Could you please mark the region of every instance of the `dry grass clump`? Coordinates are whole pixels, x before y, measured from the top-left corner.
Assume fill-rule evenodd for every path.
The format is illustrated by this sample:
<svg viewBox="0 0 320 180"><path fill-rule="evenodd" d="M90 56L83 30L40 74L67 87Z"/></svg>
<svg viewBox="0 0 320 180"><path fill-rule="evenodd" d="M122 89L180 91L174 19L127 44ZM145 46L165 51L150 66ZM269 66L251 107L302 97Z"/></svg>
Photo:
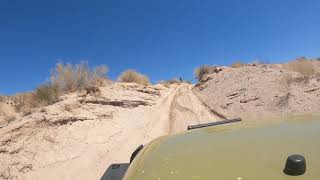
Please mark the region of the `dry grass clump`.
<svg viewBox="0 0 320 180"><path fill-rule="evenodd" d="M94 69L90 69L87 62L82 61L78 64L74 65L70 64L58 63L55 68L52 72L51 81L51 85L58 87L59 91L64 92L73 92L78 90L82 90L90 86L95 85L100 86L98 85L103 85L104 80L107 80L106 75L108 71L108 67L103 65L95 68Z"/></svg>
<svg viewBox="0 0 320 180"><path fill-rule="evenodd" d="M211 69L212 68L208 65L203 65L199 67L194 70L194 72L195 78L199 81L202 79L205 74L209 74Z"/></svg>
<svg viewBox="0 0 320 180"><path fill-rule="evenodd" d="M51 77L50 81L43 84L37 87L34 92L18 94L12 97L12 98L15 103L15 108L17 112L23 112L23 114L30 114L32 108L44 106L52 104L59 101L60 94L82 90L91 86L99 86L104 84L107 79L106 74L108 72L108 68L105 66L100 66L93 69L89 69L88 63L83 61L78 64L72 65L73 64L58 63L55 68L51 73Z"/></svg>
<svg viewBox="0 0 320 180"><path fill-rule="evenodd" d="M148 76L145 75L137 72L138 71L132 70L130 70L132 69L124 71L118 78L118 81L121 82L132 82L143 85L149 85L151 84L149 79Z"/></svg>
<svg viewBox="0 0 320 180"><path fill-rule="evenodd" d="M20 93L13 96L11 98L13 101L15 105L14 106L16 111L19 112L24 112L22 113L28 112L33 108L37 107L39 105L38 102L35 97L36 97L34 92L30 92L28 93Z"/></svg>
<svg viewBox="0 0 320 180"><path fill-rule="evenodd" d="M14 105L16 112L22 112L23 115L27 115L31 114L31 111L33 108L40 107L52 104L58 101L59 101L59 92L57 88L49 84L45 84L43 85L39 85L34 92L22 93L17 94L11 97L11 98L14 103Z"/></svg>
<svg viewBox="0 0 320 180"><path fill-rule="evenodd" d="M59 90L58 86L57 86L50 84L45 84L38 86L34 94L34 100L40 104L41 105L49 105L59 101Z"/></svg>
<svg viewBox="0 0 320 180"><path fill-rule="evenodd" d="M236 68L242 67L246 65L247 64L245 64L240 61L238 61L234 62L232 65L231 63L231 67Z"/></svg>
<svg viewBox="0 0 320 180"><path fill-rule="evenodd" d="M195 77L199 82L204 76L204 75L212 73L218 73L223 70L222 69L216 66L202 65L202 66L195 68L194 73ZM189 81L186 81L186 82L191 84L193 82Z"/></svg>
<svg viewBox="0 0 320 180"><path fill-rule="evenodd" d="M311 60L310 62L309 60L302 58L299 59L294 61L287 62L289 63L283 65L283 68L289 70L293 71L298 72L304 76L307 77L309 77L315 74L315 70Z"/></svg>

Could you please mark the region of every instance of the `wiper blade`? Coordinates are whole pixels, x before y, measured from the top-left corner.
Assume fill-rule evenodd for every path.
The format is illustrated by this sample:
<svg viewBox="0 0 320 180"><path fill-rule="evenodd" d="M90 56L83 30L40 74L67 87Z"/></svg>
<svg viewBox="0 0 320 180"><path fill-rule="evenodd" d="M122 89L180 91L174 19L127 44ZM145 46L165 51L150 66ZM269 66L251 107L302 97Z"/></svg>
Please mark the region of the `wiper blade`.
<svg viewBox="0 0 320 180"><path fill-rule="evenodd" d="M200 128L212 126L220 125L224 124L237 122L241 121L241 118L236 118L234 119L229 119L221 121L208 123L203 124L193 125L188 126L188 128L186 129L190 130Z"/></svg>

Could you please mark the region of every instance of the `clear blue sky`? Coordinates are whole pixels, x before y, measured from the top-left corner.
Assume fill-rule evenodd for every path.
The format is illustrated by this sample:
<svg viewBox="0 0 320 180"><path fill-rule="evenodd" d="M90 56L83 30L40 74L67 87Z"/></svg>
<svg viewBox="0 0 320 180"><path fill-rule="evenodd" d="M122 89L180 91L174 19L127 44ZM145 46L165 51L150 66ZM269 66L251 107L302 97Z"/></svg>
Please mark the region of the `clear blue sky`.
<svg viewBox="0 0 320 180"><path fill-rule="evenodd" d="M236 60L247 62L257 59L266 60L270 62L281 62L301 56L312 57L320 57L320 0L314 0L172 0L74 0L0 0L0 94L13 94L17 92L32 90L49 76L49 70L60 60L73 63L86 60L93 66L106 63L110 68L109 76L114 79L125 69L133 68L150 76L153 82L163 79L168 79L181 76L185 79L193 79L193 69L202 64L208 64L227 65Z"/></svg>

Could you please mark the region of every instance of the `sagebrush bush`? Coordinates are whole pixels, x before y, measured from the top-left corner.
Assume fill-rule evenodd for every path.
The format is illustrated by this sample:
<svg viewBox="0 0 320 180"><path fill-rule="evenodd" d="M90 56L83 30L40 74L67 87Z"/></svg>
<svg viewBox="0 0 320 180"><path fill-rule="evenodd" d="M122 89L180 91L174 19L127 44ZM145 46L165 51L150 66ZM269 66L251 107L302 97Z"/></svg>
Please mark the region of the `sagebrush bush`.
<svg viewBox="0 0 320 180"><path fill-rule="evenodd" d="M283 64L283 68L288 70L298 72L304 76L307 77L309 77L315 74L315 71L314 66L310 60L300 58L300 59L288 62L287 64Z"/></svg>
<svg viewBox="0 0 320 180"><path fill-rule="evenodd" d="M196 79L199 81L202 79L205 74L209 74L211 71L211 67L208 65L203 65L199 67L194 70L194 74Z"/></svg>
<svg viewBox="0 0 320 180"><path fill-rule="evenodd" d="M58 87L59 91L64 92L73 92L78 90L82 90L89 86L94 85L101 85L104 80L106 79L106 75L108 71L108 67L104 65L103 66L99 66L93 69L90 69L87 62L82 61L78 64L75 65L62 63L58 63L55 68L51 73L51 84L56 87Z"/></svg>
<svg viewBox="0 0 320 180"><path fill-rule="evenodd" d="M137 71L130 69L125 71L118 77L118 81L121 82L132 82L143 85L149 85L151 84L149 79L148 76L145 75L137 72Z"/></svg>
<svg viewBox="0 0 320 180"><path fill-rule="evenodd" d="M240 61L237 61L235 62L232 64L231 63L231 67L236 68L238 68L246 65Z"/></svg>
<svg viewBox="0 0 320 180"><path fill-rule="evenodd" d="M36 101L40 104L43 105L49 105L59 101L59 88L57 86L50 84L46 84L38 86L35 92L34 99Z"/></svg>
<svg viewBox="0 0 320 180"><path fill-rule="evenodd" d="M73 64L58 63L55 68L51 72L51 77L49 81L37 87L34 92L27 93L23 93L15 95L12 98L15 103L15 107L16 111L21 112L28 114L33 107L39 107L52 104L58 101L61 94L75 91L82 90L90 86L101 85L107 80L106 75L108 71L108 67L103 65L104 66L99 66L93 69L90 69L87 62L82 61L78 64L73 65Z"/></svg>
<svg viewBox="0 0 320 180"><path fill-rule="evenodd" d="M54 86L48 82L42 85L38 86L34 92L22 93L17 94L11 97L11 100L13 100L15 109L18 112L22 112L24 116L31 113L31 109L38 107L39 107L52 104L58 101L59 101L59 99L60 93L58 87Z"/></svg>

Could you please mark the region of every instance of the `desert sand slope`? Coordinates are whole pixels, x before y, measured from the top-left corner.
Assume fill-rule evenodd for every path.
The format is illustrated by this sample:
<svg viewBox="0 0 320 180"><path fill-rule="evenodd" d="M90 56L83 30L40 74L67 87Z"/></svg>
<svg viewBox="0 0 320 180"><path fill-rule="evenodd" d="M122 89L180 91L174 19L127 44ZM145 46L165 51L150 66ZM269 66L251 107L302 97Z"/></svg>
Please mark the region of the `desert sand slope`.
<svg viewBox="0 0 320 180"><path fill-rule="evenodd" d="M157 137L171 133L175 133L185 130L189 124L218 120L219 118L206 108L193 93L192 85L186 84L172 85L168 88L160 85L146 87L135 84L117 83L100 88L101 92L91 93L75 93L64 96L62 101L38 110L20 121L16 121L0 129L0 179L99 179L110 164L118 162L128 162L131 154L138 145L147 143Z"/></svg>
<svg viewBox="0 0 320 180"><path fill-rule="evenodd" d="M281 65L258 65L256 66L245 66L237 68L223 67L219 73L215 73L209 74L198 83L194 89L195 94L210 108L224 115L229 118L238 117L255 117L279 115L284 114L293 113L320 112L320 76L306 77L302 76L300 73L283 69Z"/></svg>
<svg viewBox="0 0 320 180"><path fill-rule="evenodd" d="M14 102L8 101L4 101L6 102L0 102L0 127L6 126L4 125L7 124L11 121L15 120L15 117L18 116L19 116L19 114L15 112L15 110L12 104Z"/></svg>

